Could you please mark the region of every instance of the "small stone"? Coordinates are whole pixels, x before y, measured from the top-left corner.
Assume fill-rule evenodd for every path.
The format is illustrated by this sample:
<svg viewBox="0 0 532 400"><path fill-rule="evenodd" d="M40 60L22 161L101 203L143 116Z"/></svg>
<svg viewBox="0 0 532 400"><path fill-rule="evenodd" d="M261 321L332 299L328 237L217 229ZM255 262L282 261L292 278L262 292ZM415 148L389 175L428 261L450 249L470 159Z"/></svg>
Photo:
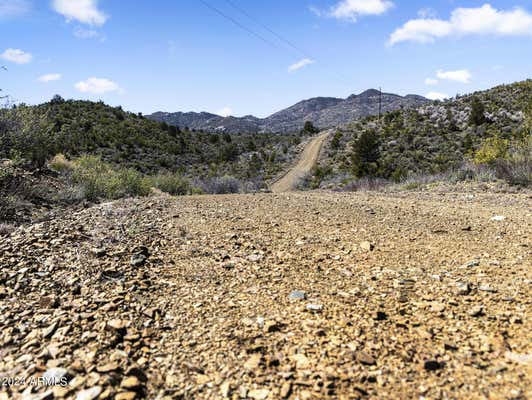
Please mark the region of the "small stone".
<svg viewBox="0 0 532 400"><path fill-rule="evenodd" d="M480 285L478 289L481 291L483 291L487 292L496 293L497 291L496 289L487 284L485 285Z"/></svg>
<svg viewBox="0 0 532 400"><path fill-rule="evenodd" d="M306 299L306 293L305 291L295 290L290 293L288 297L289 297L289 299L299 300L303 300Z"/></svg>
<svg viewBox="0 0 532 400"><path fill-rule="evenodd" d="M423 368L427 371L435 371L443 368L444 367L444 363L443 362L439 362L435 360L425 360L424 363Z"/></svg>
<svg viewBox="0 0 532 400"><path fill-rule="evenodd" d="M516 353L509 351L505 352L505 356L508 360L521 364L528 365L532 365L532 354L522 354Z"/></svg>
<svg viewBox="0 0 532 400"><path fill-rule="evenodd" d="M438 313L440 313L444 311L445 309L445 305L441 303L433 303L431 306L431 311Z"/></svg>
<svg viewBox="0 0 532 400"><path fill-rule="evenodd" d="M376 364L376 360L369 354L367 352L361 351L359 352L358 352L356 357L359 362L365 365L374 365Z"/></svg>
<svg viewBox="0 0 532 400"><path fill-rule="evenodd" d="M474 260L470 261L465 264L464 265L465 268L470 268L475 267L480 265L480 261L478 260Z"/></svg>
<svg viewBox="0 0 532 400"><path fill-rule="evenodd" d="M496 215L498 216L493 216L491 219L491 221L496 221L498 222L503 221L507 218L506 217L501 215Z"/></svg>
<svg viewBox="0 0 532 400"><path fill-rule="evenodd" d="M49 296L45 296L40 298L39 302L39 306L42 308L54 308L58 307L59 303L59 302L56 296L51 295Z"/></svg>
<svg viewBox="0 0 532 400"><path fill-rule="evenodd" d="M101 247L94 247L96 248L92 248L91 251L92 252L94 256L99 257L104 257L102 256L106 255L106 249Z"/></svg>
<svg viewBox="0 0 532 400"><path fill-rule="evenodd" d="M108 320L107 326L112 329L117 330L124 330L128 325L128 321L126 320L117 319L113 319L109 321Z"/></svg>
<svg viewBox="0 0 532 400"><path fill-rule="evenodd" d="M251 255L247 257L249 261L254 262L259 262L264 257L260 254L251 254Z"/></svg>
<svg viewBox="0 0 532 400"><path fill-rule="evenodd" d="M141 386L141 383L139 379L135 376L131 376L127 377L123 380L122 381L120 386L125 389L133 389L138 387Z"/></svg>
<svg viewBox="0 0 532 400"><path fill-rule="evenodd" d="M136 254L131 257L131 259L130 264L135 267L141 266L146 262L147 258L148 257L142 254Z"/></svg>
<svg viewBox="0 0 532 400"><path fill-rule="evenodd" d="M310 303L312 304L307 304L306 307L307 310L313 312L321 312L323 309L323 305L321 304L314 304Z"/></svg>
<svg viewBox="0 0 532 400"><path fill-rule="evenodd" d="M260 364L262 359L262 355L257 353L258 354L253 354L244 364L244 368L250 370L254 370L258 368Z"/></svg>
<svg viewBox="0 0 532 400"><path fill-rule="evenodd" d="M470 293L471 289L468 283L466 282L459 282L456 284L457 292L460 295L467 295Z"/></svg>
<svg viewBox="0 0 532 400"><path fill-rule="evenodd" d="M282 324L276 321L269 321L264 324L264 331L269 333L278 331L282 328Z"/></svg>
<svg viewBox="0 0 532 400"><path fill-rule="evenodd" d="M481 316L483 313L483 306L481 305L477 305L479 306L475 306L468 311L468 314L473 317Z"/></svg>
<svg viewBox="0 0 532 400"><path fill-rule="evenodd" d="M115 395L114 399L117 400L133 400L136 398L137 394L138 393L131 391L127 391L129 392L122 392Z"/></svg>
<svg viewBox="0 0 532 400"><path fill-rule="evenodd" d="M360 243L360 247L364 250L370 252L368 251L373 251L374 247L375 247L371 242L367 241L363 241Z"/></svg>
<svg viewBox="0 0 532 400"><path fill-rule="evenodd" d="M305 369L309 367L310 363L309 359L304 355L302 354L297 354L292 357L292 358L296 363L296 367L299 369Z"/></svg>
<svg viewBox="0 0 532 400"><path fill-rule="evenodd" d="M286 398L290 395L292 387L290 382L286 382L281 386L280 393L280 397L282 398Z"/></svg>
<svg viewBox="0 0 532 400"><path fill-rule="evenodd" d="M252 390L246 395L250 398L256 400L265 400L269 395L269 390L267 389L255 389L257 390Z"/></svg>
<svg viewBox="0 0 532 400"><path fill-rule="evenodd" d="M94 387L78 392L76 396L76 400L91 400L95 399L99 396L102 391L102 387L100 386L94 386Z"/></svg>
<svg viewBox="0 0 532 400"><path fill-rule="evenodd" d="M97 367L96 370L101 373L105 373L114 371L118 369L119 367L117 363L115 362L111 362Z"/></svg>

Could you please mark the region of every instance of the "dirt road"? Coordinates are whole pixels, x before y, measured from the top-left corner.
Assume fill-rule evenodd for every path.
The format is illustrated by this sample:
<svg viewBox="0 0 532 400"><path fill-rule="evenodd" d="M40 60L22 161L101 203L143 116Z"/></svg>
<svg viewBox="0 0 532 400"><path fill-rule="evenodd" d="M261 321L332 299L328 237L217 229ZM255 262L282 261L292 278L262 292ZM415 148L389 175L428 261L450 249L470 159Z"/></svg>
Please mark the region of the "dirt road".
<svg viewBox="0 0 532 400"><path fill-rule="evenodd" d="M311 140L304 149L295 165L282 177L278 181L271 185L271 190L275 193L292 191L296 189L299 183L305 176L309 174L318 161L320 151L324 142L330 134L331 130L329 130L322 133Z"/></svg>
<svg viewBox="0 0 532 400"><path fill-rule="evenodd" d="M390 194L362 193L296 193L133 199L100 205L16 231L8 237L0 237L0 399L108 399L387 399L532 399L531 246L531 220L530 197L524 194L410 193ZM29 383L41 376L66 378L70 385L49 387Z"/></svg>

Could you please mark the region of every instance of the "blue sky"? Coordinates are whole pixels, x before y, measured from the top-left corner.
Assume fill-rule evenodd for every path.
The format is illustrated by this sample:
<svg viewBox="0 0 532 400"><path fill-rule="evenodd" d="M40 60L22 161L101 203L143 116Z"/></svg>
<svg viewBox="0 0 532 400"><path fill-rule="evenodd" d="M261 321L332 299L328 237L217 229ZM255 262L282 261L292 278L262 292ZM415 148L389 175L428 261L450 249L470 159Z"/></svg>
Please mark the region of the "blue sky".
<svg viewBox="0 0 532 400"><path fill-rule="evenodd" d="M5 65L9 71L0 70L0 87L18 101L34 104L49 100L55 93L67 98L99 100L136 112L171 111L207 111L240 116L250 114L265 116L303 99L318 96L346 97L372 87L382 87L384 91L405 94L413 93L435 97L451 96L532 77L532 0L478 1L444 0L437 1L399 0L152 0L0 0L0 65Z"/></svg>

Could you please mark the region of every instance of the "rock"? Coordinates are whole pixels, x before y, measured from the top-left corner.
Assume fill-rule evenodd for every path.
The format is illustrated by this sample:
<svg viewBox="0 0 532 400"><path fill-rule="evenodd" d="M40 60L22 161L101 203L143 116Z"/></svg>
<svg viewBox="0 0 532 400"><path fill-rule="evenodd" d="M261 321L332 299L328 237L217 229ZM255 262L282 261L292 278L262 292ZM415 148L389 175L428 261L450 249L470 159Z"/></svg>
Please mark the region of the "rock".
<svg viewBox="0 0 532 400"><path fill-rule="evenodd" d="M244 368L250 370L254 370L258 368L260 364L262 359L262 355L257 353L251 356L244 364Z"/></svg>
<svg viewBox="0 0 532 400"><path fill-rule="evenodd" d="M323 309L323 305L321 304L315 304L309 303L311 304L307 304L306 307L307 310L313 312L321 312Z"/></svg>
<svg viewBox="0 0 532 400"><path fill-rule="evenodd" d="M299 300L303 300L306 299L306 293L305 291L295 290L288 295L289 299Z"/></svg>
<svg viewBox="0 0 532 400"><path fill-rule="evenodd" d="M247 257L249 261L254 262L258 262L262 260L263 256L260 254L252 254Z"/></svg>
<svg viewBox="0 0 532 400"><path fill-rule="evenodd" d="M92 254L97 257L101 257L105 256L107 252L105 248L100 247L96 247L91 249Z"/></svg>
<svg viewBox="0 0 532 400"><path fill-rule="evenodd" d="M135 376L129 376L122 380L120 387L124 388L125 389L134 389L142 385L139 379Z"/></svg>
<svg viewBox="0 0 532 400"><path fill-rule="evenodd" d="M445 368L444 367L444 364L445 363L434 360L426 360L425 362L424 360L423 368L427 371L434 371Z"/></svg>
<svg viewBox="0 0 532 400"><path fill-rule="evenodd" d="M279 331L282 327L282 324L276 321L267 321L264 325L264 331L270 333Z"/></svg>
<svg viewBox="0 0 532 400"><path fill-rule="evenodd" d="M480 261L478 260L474 260L470 261L465 264L464 263L464 268L470 268L475 267L480 265Z"/></svg>
<svg viewBox="0 0 532 400"><path fill-rule="evenodd" d="M292 386L290 382L286 382L281 386L280 393L280 397L284 399L284 398L288 398L290 396L292 388Z"/></svg>
<svg viewBox="0 0 532 400"><path fill-rule="evenodd" d="M297 354L291 357L296 363L296 367L299 369L306 369L310 366L310 362L308 358L305 355L301 354Z"/></svg>
<svg viewBox="0 0 532 400"><path fill-rule="evenodd" d="M457 290L457 294L462 295L467 295L470 293L471 289L468 283L466 282L458 282L456 285Z"/></svg>
<svg viewBox="0 0 532 400"><path fill-rule="evenodd" d="M481 291L489 292L494 293L495 293L498 291L489 285L487 284L485 285L481 285L477 288Z"/></svg>
<svg viewBox="0 0 532 400"><path fill-rule="evenodd" d="M362 241L359 245L362 249L369 252L369 251L373 251L373 250L375 246L371 242L367 241Z"/></svg>
<svg viewBox="0 0 532 400"><path fill-rule="evenodd" d="M131 259L130 264L135 267L141 266L146 262L147 258L148 257L142 254L136 254L131 257Z"/></svg>
<svg viewBox="0 0 532 400"><path fill-rule="evenodd" d="M132 391L128 391L126 392L121 392L115 395L114 399L117 400L133 400L137 397L137 393Z"/></svg>
<svg viewBox="0 0 532 400"><path fill-rule="evenodd" d="M475 306L468 311L468 314L473 317L481 316L483 313L483 307L482 305L478 305L476 306Z"/></svg>
<svg viewBox="0 0 532 400"><path fill-rule="evenodd" d="M525 365L532 365L532 354L521 354L509 351L505 352L505 357L510 361Z"/></svg>
<svg viewBox="0 0 532 400"><path fill-rule="evenodd" d="M59 301L57 297L53 295L48 295L50 296L44 296L40 298L39 302L39 306L42 308L55 308L59 306Z"/></svg>
<svg viewBox="0 0 532 400"><path fill-rule="evenodd" d="M102 387L100 386L95 386L88 389L78 392L76 396L76 400L91 400L95 399L99 396L102 391Z"/></svg>
<svg viewBox="0 0 532 400"><path fill-rule="evenodd" d="M270 393L268 389L254 389L256 390L251 390L247 393L247 397L248 397L255 400L266 400Z"/></svg>
<svg viewBox="0 0 532 400"><path fill-rule="evenodd" d="M498 216L493 216L491 219L491 221L496 221L498 222L503 221L507 218L506 217L501 215L496 215Z"/></svg>
<svg viewBox="0 0 532 400"><path fill-rule="evenodd" d="M101 373L105 373L115 371L119 368L118 364L115 362L111 362L106 364L98 366L96 369L97 371Z"/></svg>
<svg viewBox="0 0 532 400"><path fill-rule="evenodd" d="M361 351L357 353L356 357L359 362L365 365L374 365L376 364L376 360L368 353L364 351Z"/></svg>

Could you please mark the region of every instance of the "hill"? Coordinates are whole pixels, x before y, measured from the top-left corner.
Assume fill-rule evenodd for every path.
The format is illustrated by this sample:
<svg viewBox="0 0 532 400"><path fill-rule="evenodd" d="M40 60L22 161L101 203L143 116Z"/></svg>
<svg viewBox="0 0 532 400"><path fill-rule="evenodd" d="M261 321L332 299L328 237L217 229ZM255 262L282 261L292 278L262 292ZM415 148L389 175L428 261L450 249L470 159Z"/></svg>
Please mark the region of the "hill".
<svg viewBox="0 0 532 400"><path fill-rule="evenodd" d="M532 180L530 174L532 170L530 154L532 150L530 146L532 111L532 79L458 97L444 102L434 102L410 109L400 109L386 113L381 119L370 117L356 121L338 130L333 139L327 143L324 156L313 178L312 186L331 187L345 187L362 177L389 179L399 181L421 174L436 174L460 169L470 159L480 166L491 166L495 169L484 169L485 179L489 179L494 170L507 174L510 182L528 185ZM521 157L520 163L509 167L504 164L504 159L512 156ZM471 174L475 171L462 171L461 173Z"/></svg>
<svg viewBox="0 0 532 400"><path fill-rule="evenodd" d="M302 129L306 121L310 121L317 127L321 129L340 126L359 118L379 114L379 102L382 101L381 112L391 111L403 108L410 108L426 104L430 101L422 96L410 95L404 96L388 93L381 93L377 90L371 89L357 95L352 95L345 99L330 97L318 97L302 101L288 108L262 119L251 116L247 116L239 118L233 117L223 117L208 113L181 113L157 112L146 117L182 128L186 127L208 131L247 132L258 132L281 133L294 132Z"/></svg>

